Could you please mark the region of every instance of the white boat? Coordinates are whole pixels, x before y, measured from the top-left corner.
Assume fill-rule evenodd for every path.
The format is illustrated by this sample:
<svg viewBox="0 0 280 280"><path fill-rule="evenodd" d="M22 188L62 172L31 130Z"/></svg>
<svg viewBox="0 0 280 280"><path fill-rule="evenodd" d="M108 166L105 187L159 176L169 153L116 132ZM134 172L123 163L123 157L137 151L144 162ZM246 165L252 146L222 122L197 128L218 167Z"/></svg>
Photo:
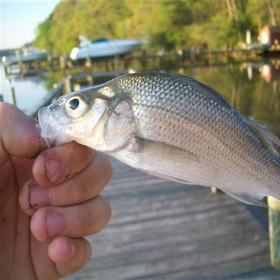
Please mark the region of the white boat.
<svg viewBox="0 0 280 280"><path fill-rule="evenodd" d="M142 40L125 39L115 40L110 40L102 38L92 41L89 40L83 36L78 36L81 42L81 46L73 48L70 54L70 58L73 60L85 59L90 58L100 58L120 56L127 54L134 50L138 47L144 44L148 44L150 41Z"/></svg>
<svg viewBox="0 0 280 280"><path fill-rule="evenodd" d="M6 62L11 64L21 62L28 62L40 59L43 59L47 57L49 53L47 52L42 52L37 49L33 47L28 47L30 48L24 48L23 50L23 54L19 55L21 54L14 55L7 57L4 56L2 59L3 62Z"/></svg>

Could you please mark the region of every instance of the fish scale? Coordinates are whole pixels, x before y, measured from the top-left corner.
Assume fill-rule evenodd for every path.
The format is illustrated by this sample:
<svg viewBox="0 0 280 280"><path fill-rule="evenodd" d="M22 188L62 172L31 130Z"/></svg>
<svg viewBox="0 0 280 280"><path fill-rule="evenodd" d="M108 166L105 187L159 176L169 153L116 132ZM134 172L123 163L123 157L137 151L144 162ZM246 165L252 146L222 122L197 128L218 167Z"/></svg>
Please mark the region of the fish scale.
<svg viewBox="0 0 280 280"><path fill-rule="evenodd" d="M219 159L219 150L221 150L220 146L214 147L205 145L201 145L201 142L205 142L206 138L210 136L205 130L201 130L196 133L195 132L196 129L188 129L188 124L184 123L182 120L178 122L173 121L173 119L170 119L170 123L166 122L163 126L163 132L160 136L158 133L154 135L153 131L158 131L158 121L153 122L150 116L157 116L162 120L160 112L156 113L156 112L149 114L145 109L145 116L150 124L156 124L154 125L146 126L148 132L140 127L140 137L147 138L156 141L163 142L167 144L172 144L177 147L184 148L186 147L186 143L188 143L187 147L187 151L191 152L195 154L199 155L200 160L204 165L210 164L211 161L217 161L217 165L223 165L223 160ZM145 127L145 121L144 116L138 115L137 117L141 119ZM210 178L212 173L209 167ZM211 141L208 141L210 144L212 139L208 139ZM184 130L180 129L184 126ZM205 181L202 185L206 185ZM166 130L167 127L171 129ZM207 178L204 180L208 182ZM175 122L178 125L174 125ZM187 133L190 130L191 133ZM164 110L162 113L164 114ZM223 154L226 155L226 153ZM199 183L202 184L202 182Z"/></svg>
<svg viewBox="0 0 280 280"><path fill-rule="evenodd" d="M139 129L141 134L146 130L150 131L152 135L143 135L149 139L152 139L159 135L154 133L154 131L158 131L158 127L153 128L149 126L153 125L157 126L162 118L157 118L157 113L159 113L155 111L150 113L147 112L146 108L144 109L135 109L134 112L136 120L141 120L141 128ZM216 107L212 110L207 110L204 115L200 114L199 117L194 111L190 116L185 114L185 111L183 111L184 114L181 120L190 119L192 118L192 123L197 123L204 126L204 129L209 130L213 133L214 131L215 133L219 132L219 127L226 135L225 126L223 125L217 125L212 121L213 117L211 114L212 111L218 116ZM150 92L144 92L140 95L139 92L142 93L140 90L136 96L134 103L136 104L137 108L142 106L137 104L143 103L141 99L146 100L145 104L148 108L147 102L150 101L149 107L150 105L152 107L156 105L164 110L168 110L170 108L165 108L166 106L165 102L162 103L161 100L155 98L153 99L149 99ZM179 133L186 133L186 131L181 128L185 126L182 122L175 131L171 130L172 128L171 124L166 125L166 133L169 135L164 135L165 139L159 139L155 138L154 140L159 140L166 141L168 136L176 134L176 130ZM195 99L199 101L194 103L189 107L194 108L198 108L194 110L199 110L199 105L200 106L204 107L204 104L197 104L201 100L200 96ZM171 144L175 143L176 139L170 141L166 143ZM180 145L180 148L183 148L186 142L183 138L183 145ZM210 125L216 125L215 130ZM164 111L163 112L164 116L168 116ZM156 96L156 92L153 92L153 96ZM178 104L176 98L175 100L175 104ZM183 103L183 110L185 107L185 103ZM210 129L208 129L208 122L210 126ZM173 108L172 103L169 107ZM179 88L179 90L185 90L184 88L182 89ZM180 92L175 89L175 92ZM178 109L173 111L178 112ZM205 116L212 116L206 118ZM232 147L233 143L230 143ZM156 118L153 119L154 115ZM167 91L168 93L171 91ZM217 134L220 135L221 133Z"/></svg>
<svg viewBox="0 0 280 280"><path fill-rule="evenodd" d="M191 92L192 97L197 96L199 97L192 99L196 100L191 104L190 108L194 108L194 112L191 112L191 116L187 114L186 107L186 102L184 102L182 108L180 108L180 112L183 112L182 119L190 119L193 115L192 121L197 124L203 126L203 128L211 132L209 133L220 135L219 139L223 139L223 136L230 133L231 129L226 126L228 122L224 121L223 123L217 122L212 122L213 118L222 120L228 118L233 118L234 112L233 110L221 113L220 111L225 108L215 103L209 110L209 102L202 102L201 94L196 94L196 92ZM133 104L139 104L143 103L142 99L146 100L145 104L148 108L148 106L153 106L153 104L160 104L162 107L158 106L164 110L172 110L178 103L176 99L174 101L175 105L172 104L166 107L165 102L161 104L158 99L152 99L149 98L150 92L145 92L137 91L136 98L139 98ZM139 109L140 110L135 110L135 117L143 123L143 127L147 125L144 119L145 118L149 119L153 117L153 114L147 114L147 111ZM226 140L233 140L229 143L230 147L234 147L234 143L241 144L246 140L246 137L241 137L235 136L237 131L234 131L233 137ZM242 127L239 119L237 124L234 123L230 126L239 126L242 131ZM171 91L165 88L166 91L159 91L161 95ZM201 112L202 108L206 108L204 115L203 113L198 114L197 112ZM157 119L151 123L156 123L161 120ZM152 93L154 97L158 91L154 91ZM176 92L179 92L180 88L179 89L175 89ZM150 104L148 105L148 100L150 100ZM211 127L208 130L208 124ZM178 110L174 110L172 111L178 112ZM165 131L169 134L168 130ZM185 92L185 89L181 89ZM141 115L142 112L145 115ZM180 131L182 127L182 123L180 129ZM142 133L144 131L141 129ZM189 89L192 90L192 88Z"/></svg>
<svg viewBox="0 0 280 280"><path fill-rule="evenodd" d="M236 198L246 203L258 205L263 205L262 200L264 196L271 195L280 200L280 176L279 139L265 128L243 116L229 105L226 100L212 89L193 79L179 75L174 75L162 73L135 73L121 76L104 84L63 96L56 102L48 107L41 110L39 114L39 121L42 128L42 135L51 143L57 145L74 140L80 143L107 153L127 164L142 171L164 178L188 184L196 184L209 187L214 186L219 188ZM72 110L73 106L68 106L72 101L79 105L76 111Z"/></svg>
<svg viewBox="0 0 280 280"><path fill-rule="evenodd" d="M142 86L137 88L138 82L132 92L137 94L132 96L133 103L139 108L134 110L133 109L137 124L141 119L141 126L139 130L142 137L156 141L158 141L183 148L186 143L197 143L197 151L201 150L201 146L205 146L204 152L213 150L213 142L209 141L211 146L201 145L200 140L200 134L195 138L192 132L192 139L182 139L183 145L178 144L178 140L173 139L172 135L176 135L176 130L184 133L188 130L182 130L183 123L174 129L170 129L172 124L167 123L165 128L168 135L156 134L154 132L159 131L158 124L162 119L157 112L153 111L149 113L146 107L150 106L160 108L163 112L163 114L167 115L164 110L169 110L179 112L183 112L183 120L190 119L186 113L186 106L183 102L183 108L178 108L174 104L166 103L167 98L163 98L170 94L171 90L165 87L157 89L153 87L150 92L146 89L146 91L142 91ZM231 126L236 127L240 126L242 132L243 123L240 119L235 117L236 112L229 108L225 113L225 108L214 102L209 102L209 98L204 98L202 94L195 92L192 87L188 87L188 91L192 97L190 100L193 101L190 107L194 109L192 113L194 123L201 125L204 129L209 131L217 136L220 140L227 139L222 143L229 148L228 153L232 150L231 155L226 153L223 155L231 156L232 166L236 166L236 164L242 164L238 152L245 144L250 144L250 138L255 136L247 130L247 134L240 136L235 129L234 133L231 133ZM243 167L246 163L247 171L261 175L263 166L261 166L259 159L253 162L250 154L250 163L244 161ZM180 87L173 86L174 92L179 92L183 90L184 94L184 99L188 100L188 94L186 94L186 87ZM225 120L224 123L212 121L217 119L226 120L231 117L230 128ZM142 100L145 100L145 108L141 110L137 104L144 103ZM215 162L215 155L211 154L207 158ZM176 98L170 98L170 101L179 104ZM196 115L197 111L201 113L201 108L205 109L205 113ZM242 173L241 167L237 172L236 177ZM152 81L153 84L159 84L158 81ZM219 147L217 153L223 148ZM209 177L204 181L209 182ZM232 136L224 138L225 135ZM221 159L216 163L221 163ZM200 184L206 185L206 182ZM246 149L251 146L247 145ZM173 110L175 107L178 110ZM154 118L155 115L159 118ZM152 92L152 99L150 97ZM208 122L210 127L207 126ZM146 84L145 80L143 83ZM204 161L206 160L204 156ZM229 165L227 161L227 166Z"/></svg>

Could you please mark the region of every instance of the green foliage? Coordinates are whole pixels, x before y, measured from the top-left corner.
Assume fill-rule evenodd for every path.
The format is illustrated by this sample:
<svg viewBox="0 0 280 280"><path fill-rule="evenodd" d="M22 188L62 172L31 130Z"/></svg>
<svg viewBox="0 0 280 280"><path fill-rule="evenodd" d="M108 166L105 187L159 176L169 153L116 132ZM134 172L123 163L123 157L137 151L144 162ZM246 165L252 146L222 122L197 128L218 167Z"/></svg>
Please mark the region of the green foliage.
<svg viewBox="0 0 280 280"><path fill-rule="evenodd" d="M37 26L37 36L33 44L42 49L47 49L57 54L68 54L74 46L78 45L78 36L83 35L92 40L101 37L106 37L110 39L121 38L128 38L149 39L154 50L172 51L178 49L191 49L204 50L233 48L245 41L245 33L248 29L252 31L254 41L257 41L258 30L263 26L270 23L271 19L280 13L280 7L272 0L153 0L67 0L59 3L50 17ZM274 9L269 9L269 4Z"/></svg>
<svg viewBox="0 0 280 280"><path fill-rule="evenodd" d="M49 33L51 25L51 17L49 18L43 22L40 23L37 27L37 35L33 43L36 46L41 49L52 49L52 43L49 36L44 35Z"/></svg>

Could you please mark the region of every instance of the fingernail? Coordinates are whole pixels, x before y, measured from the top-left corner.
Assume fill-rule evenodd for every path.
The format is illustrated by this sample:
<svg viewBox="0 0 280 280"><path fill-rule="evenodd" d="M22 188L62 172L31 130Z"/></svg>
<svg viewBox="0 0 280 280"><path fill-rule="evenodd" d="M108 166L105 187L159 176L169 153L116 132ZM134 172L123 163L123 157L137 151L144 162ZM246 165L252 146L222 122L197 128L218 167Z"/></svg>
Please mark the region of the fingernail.
<svg viewBox="0 0 280 280"><path fill-rule="evenodd" d="M46 175L49 181L53 184L54 184L59 181L63 174L63 170L62 165L58 162L54 160L50 160L46 162Z"/></svg>
<svg viewBox="0 0 280 280"><path fill-rule="evenodd" d="M51 238L57 236L63 232L65 228L65 221L64 217L60 214L51 212L52 213L49 213L46 219L46 229L48 237Z"/></svg>
<svg viewBox="0 0 280 280"><path fill-rule="evenodd" d="M31 188L30 195L30 207L34 210L36 210L42 207L42 206L46 206L51 205L51 201L50 194L49 190L43 187L35 186Z"/></svg>
<svg viewBox="0 0 280 280"><path fill-rule="evenodd" d="M70 246L70 259L74 259L73 258L75 255L75 246L71 243L73 242L69 242Z"/></svg>

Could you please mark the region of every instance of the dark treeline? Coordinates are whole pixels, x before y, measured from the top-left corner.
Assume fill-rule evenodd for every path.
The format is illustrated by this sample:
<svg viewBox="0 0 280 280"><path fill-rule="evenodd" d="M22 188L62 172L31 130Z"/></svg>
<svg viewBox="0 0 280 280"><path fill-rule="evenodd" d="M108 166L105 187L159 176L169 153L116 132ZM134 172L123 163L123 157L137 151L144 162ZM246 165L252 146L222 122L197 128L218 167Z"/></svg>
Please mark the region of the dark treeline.
<svg viewBox="0 0 280 280"><path fill-rule="evenodd" d="M101 37L106 37L110 39L125 38L148 39L151 43L151 47L155 50L162 50L171 51L181 49L187 50L189 49L205 51L241 47L245 42L246 29L252 32L252 40L256 42L259 30L265 25L277 25L280 9L279 0L160 0L113 0L66 0L59 3L49 17L38 25L34 45L42 49L46 49L56 54L68 54L73 47L79 45L78 36L83 35L92 40Z"/></svg>

